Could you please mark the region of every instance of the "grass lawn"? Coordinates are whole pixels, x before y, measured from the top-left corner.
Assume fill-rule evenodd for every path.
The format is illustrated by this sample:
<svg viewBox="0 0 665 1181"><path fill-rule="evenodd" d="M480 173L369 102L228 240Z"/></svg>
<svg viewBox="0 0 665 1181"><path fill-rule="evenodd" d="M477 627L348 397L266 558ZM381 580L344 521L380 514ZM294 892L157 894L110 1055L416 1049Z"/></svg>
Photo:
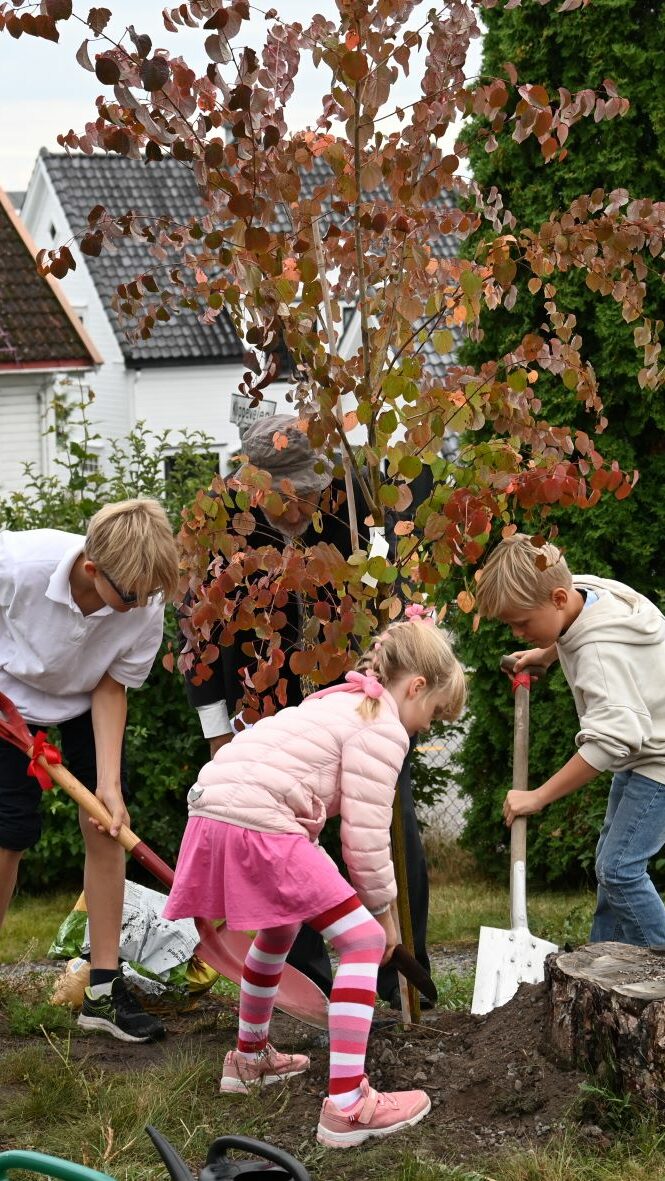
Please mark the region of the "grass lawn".
<svg viewBox="0 0 665 1181"><path fill-rule="evenodd" d="M21 895L14 899L0 934L0 963L15 963L21 960L37 961L45 959L52 940L61 922L73 907L81 891L68 891L40 897Z"/></svg>
<svg viewBox="0 0 665 1181"><path fill-rule="evenodd" d="M429 930L429 943L476 945L481 924L506 930L510 925L508 891L494 883L478 881L438 882L435 876L431 888L431 904ZM595 902L594 894L581 890L560 893L535 891L528 896L529 925L533 935L562 945L566 942L582 943L588 935Z"/></svg>
<svg viewBox="0 0 665 1181"><path fill-rule="evenodd" d="M33 979L22 1001L19 978L0 978L0 1020L15 1040L0 1060L0 1147L6 1134L13 1146L31 1147L86 1164L122 1181L165 1181L166 1174L142 1130L147 1122L157 1124L189 1162L201 1162L213 1137L234 1131L268 1140L288 1116L288 1095L274 1087L263 1095L221 1108L215 1084L219 1063L209 1051L175 1053L167 1061L126 1070L109 1067L99 1053L73 1054L72 1023L67 1011L50 1007ZM596 1089L593 1120L610 1133L602 1148L579 1135L578 1121L589 1123L589 1115L572 1110L565 1128L527 1149L501 1148L471 1164L452 1164L419 1147L417 1137L406 1146L398 1139L351 1153L329 1154L315 1145L310 1127L294 1127L289 1147L318 1181L665 1181L665 1132L657 1120L634 1110L625 1100ZM509 925L507 889L481 879L461 854L453 852L435 866L432 884L430 943L474 947L480 924L505 928ZM39 898L20 896L14 903L0 937L0 963L43 960L57 927L76 901L76 891ZM536 890L529 897L530 925L535 934L559 943L583 941L588 931L594 896L588 891L549 893ZM450 974L438 980L442 1007L456 1009L469 1005L473 977Z"/></svg>
<svg viewBox="0 0 665 1181"><path fill-rule="evenodd" d="M435 859L431 882L429 940L431 944L476 945L481 924L506 929L509 925L509 903L507 886L481 878L472 868L469 858L453 846ZM13 902L0 936L0 963L12 963L22 959L43 960L59 924L76 902L78 890L39 896L19 895ZM530 928L536 936L559 944L584 942L589 930L595 897L589 889L557 893L534 889L529 892L528 905Z"/></svg>

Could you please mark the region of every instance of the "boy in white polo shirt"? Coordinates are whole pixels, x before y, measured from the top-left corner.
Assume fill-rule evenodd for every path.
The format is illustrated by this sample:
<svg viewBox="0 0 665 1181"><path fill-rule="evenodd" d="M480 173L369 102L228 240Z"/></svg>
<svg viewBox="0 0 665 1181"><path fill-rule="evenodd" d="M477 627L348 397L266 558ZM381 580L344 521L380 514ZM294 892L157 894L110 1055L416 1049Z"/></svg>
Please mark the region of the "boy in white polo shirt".
<svg viewBox="0 0 665 1181"><path fill-rule="evenodd" d="M148 676L162 638L164 600L174 596L178 578L178 555L172 531L162 507L155 500L137 499L104 506L91 520L85 537L49 529L21 532L0 531L0 687L34 729L58 726L65 760L72 773L98 795L113 816L113 832L130 820L123 801L124 771L121 767L126 714L126 689L140 687ZM125 861L123 848L81 813L79 818L85 844L84 886L90 926L91 978L79 1019L82 1028L103 1030L124 1041L148 1041L163 1035L162 1023L144 1012L124 986L118 964L118 946L124 893ZM21 854L39 840L41 788L27 773L28 757L7 742L0 741L0 926L13 895Z"/></svg>

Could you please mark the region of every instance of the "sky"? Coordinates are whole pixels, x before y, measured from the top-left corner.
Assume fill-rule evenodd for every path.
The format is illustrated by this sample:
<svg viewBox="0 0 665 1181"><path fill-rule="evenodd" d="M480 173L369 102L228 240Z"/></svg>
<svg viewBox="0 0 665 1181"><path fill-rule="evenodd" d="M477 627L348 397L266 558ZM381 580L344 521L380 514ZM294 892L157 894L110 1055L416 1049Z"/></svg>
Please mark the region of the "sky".
<svg viewBox="0 0 665 1181"><path fill-rule="evenodd" d="M60 41L56 44L25 35L16 41L5 32L0 34L0 186L7 191L26 189L40 146L58 152L57 135L72 128L78 133L96 114L94 100L104 89L94 75L78 66L74 56L87 31L76 19L59 23ZM176 36L165 31L161 17L164 0L100 0L114 12L109 28L115 32L133 22L137 31L150 34L154 48L165 48L173 55L182 55L195 70L203 72L207 63L200 30L181 29ZM307 126L319 110L320 99L329 87L330 71L323 65L317 71L308 59L303 57L294 95L290 102L288 117L292 131ZM332 0L317 0L315 7L310 0L273 0L282 21L306 21L315 11L335 20L338 9ZM393 92L392 105L407 105L420 96L417 65L406 79L402 75ZM259 9L254 8L245 42L259 50L266 23ZM480 41L473 42L466 73L474 74L478 68ZM425 0L414 13L409 26L423 20L432 2ZM74 9L87 13L89 5L74 2Z"/></svg>

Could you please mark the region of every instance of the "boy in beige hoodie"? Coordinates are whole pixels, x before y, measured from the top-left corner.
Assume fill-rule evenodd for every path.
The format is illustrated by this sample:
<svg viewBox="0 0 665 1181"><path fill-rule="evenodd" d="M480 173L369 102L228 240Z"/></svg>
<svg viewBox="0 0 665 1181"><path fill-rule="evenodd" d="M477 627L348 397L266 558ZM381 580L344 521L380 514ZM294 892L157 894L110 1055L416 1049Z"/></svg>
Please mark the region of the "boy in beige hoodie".
<svg viewBox="0 0 665 1181"><path fill-rule="evenodd" d="M665 843L665 617L647 598L620 582L592 576L572 575L560 550L552 544L536 545L527 534L516 534L500 543L481 572L477 597L479 614L505 622L517 637L536 646L517 655L516 673L535 665L549 666L558 658L574 697L580 726L576 739L577 753L534 791L509 790L503 807L504 817L509 827L516 817L529 815L580 788L606 769L614 772L605 819L596 850L597 902L590 941L616 941L645 946L665 943L665 907L648 874L647 863Z"/></svg>

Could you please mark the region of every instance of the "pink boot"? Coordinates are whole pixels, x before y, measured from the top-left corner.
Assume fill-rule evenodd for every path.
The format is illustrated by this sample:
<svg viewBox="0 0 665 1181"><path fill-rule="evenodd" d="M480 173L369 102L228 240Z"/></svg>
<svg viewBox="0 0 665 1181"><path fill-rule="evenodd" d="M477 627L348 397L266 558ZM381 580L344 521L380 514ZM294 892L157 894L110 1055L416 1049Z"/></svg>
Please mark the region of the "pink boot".
<svg viewBox="0 0 665 1181"><path fill-rule="evenodd" d="M348 1111L341 1111L329 1097L324 1101L317 1131L317 1140L328 1147L344 1148L358 1145L372 1137L384 1137L403 1129L414 1125L427 1115L431 1107L431 1101L423 1090L381 1093L373 1089L365 1076L361 1084L362 1098Z"/></svg>
<svg viewBox="0 0 665 1181"><path fill-rule="evenodd" d="M269 1043L255 1061L249 1061L236 1051L229 1051L225 1058L220 1086L221 1093L246 1093L254 1086L260 1087L277 1083L306 1071L309 1067L310 1061L306 1055L291 1055L278 1052Z"/></svg>

